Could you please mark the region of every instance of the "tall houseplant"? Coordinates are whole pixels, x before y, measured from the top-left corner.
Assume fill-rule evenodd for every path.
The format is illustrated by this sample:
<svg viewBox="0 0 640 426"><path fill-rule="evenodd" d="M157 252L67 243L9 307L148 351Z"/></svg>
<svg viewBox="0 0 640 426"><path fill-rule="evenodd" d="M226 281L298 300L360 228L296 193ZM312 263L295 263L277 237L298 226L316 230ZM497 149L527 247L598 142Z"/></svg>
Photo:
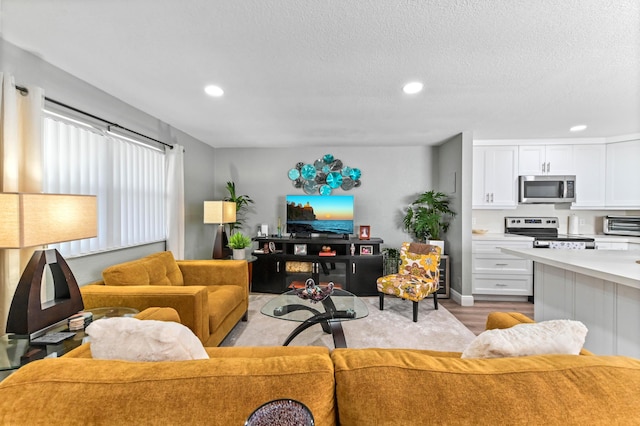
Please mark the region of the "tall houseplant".
<svg viewBox="0 0 640 426"><path fill-rule="evenodd" d="M457 214L449 207L449 200L446 194L432 190L423 193L409 206L403 220L404 227L417 241L424 242L428 240L441 240L441 232L446 232L450 225L449 220Z"/></svg>
<svg viewBox="0 0 640 426"><path fill-rule="evenodd" d="M230 223L229 226L229 234L232 235L239 229L243 226L246 212L249 207L249 204L253 204L255 202L247 195L237 195L236 190L235 183L232 181L228 181L226 186L229 196L225 198L225 201L235 202L236 206L236 222Z"/></svg>

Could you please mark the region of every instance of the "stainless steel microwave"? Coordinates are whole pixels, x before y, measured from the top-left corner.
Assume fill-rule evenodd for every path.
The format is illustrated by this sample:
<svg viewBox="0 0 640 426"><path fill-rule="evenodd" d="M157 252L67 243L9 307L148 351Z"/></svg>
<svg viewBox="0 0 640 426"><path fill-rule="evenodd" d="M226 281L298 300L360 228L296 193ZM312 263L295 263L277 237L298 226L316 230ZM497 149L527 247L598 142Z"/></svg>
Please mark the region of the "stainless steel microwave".
<svg viewBox="0 0 640 426"><path fill-rule="evenodd" d="M519 176L519 203L567 203L575 201L575 184L576 176L546 175L540 176Z"/></svg>

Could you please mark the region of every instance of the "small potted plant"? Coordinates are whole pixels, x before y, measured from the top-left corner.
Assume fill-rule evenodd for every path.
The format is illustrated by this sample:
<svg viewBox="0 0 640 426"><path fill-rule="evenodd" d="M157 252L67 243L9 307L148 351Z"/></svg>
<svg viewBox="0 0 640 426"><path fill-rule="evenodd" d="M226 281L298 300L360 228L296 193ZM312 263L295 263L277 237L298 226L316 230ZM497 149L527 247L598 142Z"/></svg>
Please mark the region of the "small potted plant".
<svg viewBox="0 0 640 426"><path fill-rule="evenodd" d="M246 248L251 246L251 239L240 232L235 232L229 239L228 245L233 251L233 258L237 260L246 259Z"/></svg>
<svg viewBox="0 0 640 426"><path fill-rule="evenodd" d="M440 245L444 253L444 242L441 239L441 232L446 232L449 227L449 219L454 217L457 214L449 208L449 200L446 194L432 190L420 194L416 200L409 206L403 221L405 229L419 242L427 242L433 245L435 240L443 242L435 244Z"/></svg>

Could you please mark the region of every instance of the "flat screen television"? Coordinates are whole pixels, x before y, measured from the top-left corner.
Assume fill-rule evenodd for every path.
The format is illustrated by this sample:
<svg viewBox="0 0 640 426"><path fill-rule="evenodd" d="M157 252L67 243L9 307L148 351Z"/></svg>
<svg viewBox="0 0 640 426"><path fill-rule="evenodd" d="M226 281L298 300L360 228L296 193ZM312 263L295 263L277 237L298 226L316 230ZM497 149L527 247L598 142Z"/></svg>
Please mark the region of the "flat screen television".
<svg viewBox="0 0 640 426"><path fill-rule="evenodd" d="M350 195L338 196L304 195L286 195L286 201L287 205L286 232L293 234L299 234L303 235L315 233L329 235L334 234L345 235L354 233L354 196Z"/></svg>

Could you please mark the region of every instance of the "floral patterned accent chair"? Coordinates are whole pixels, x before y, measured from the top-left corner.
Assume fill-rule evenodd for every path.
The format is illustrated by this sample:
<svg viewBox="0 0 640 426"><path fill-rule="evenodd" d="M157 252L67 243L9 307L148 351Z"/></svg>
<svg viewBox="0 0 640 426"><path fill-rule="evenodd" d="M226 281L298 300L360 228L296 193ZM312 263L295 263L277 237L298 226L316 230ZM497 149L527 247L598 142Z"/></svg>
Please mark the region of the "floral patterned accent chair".
<svg viewBox="0 0 640 426"><path fill-rule="evenodd" d="M433 293L434 309L438 310L437 293L439 286L439 264L441 252L440 247L426 244L403 242L400 252L400 265L397 274L386 275L377 279L377 287L379 294L379 309L383 310L385 294L393 295L413 302L413 321L417 323L418 311L418 302Z"/></svg>

